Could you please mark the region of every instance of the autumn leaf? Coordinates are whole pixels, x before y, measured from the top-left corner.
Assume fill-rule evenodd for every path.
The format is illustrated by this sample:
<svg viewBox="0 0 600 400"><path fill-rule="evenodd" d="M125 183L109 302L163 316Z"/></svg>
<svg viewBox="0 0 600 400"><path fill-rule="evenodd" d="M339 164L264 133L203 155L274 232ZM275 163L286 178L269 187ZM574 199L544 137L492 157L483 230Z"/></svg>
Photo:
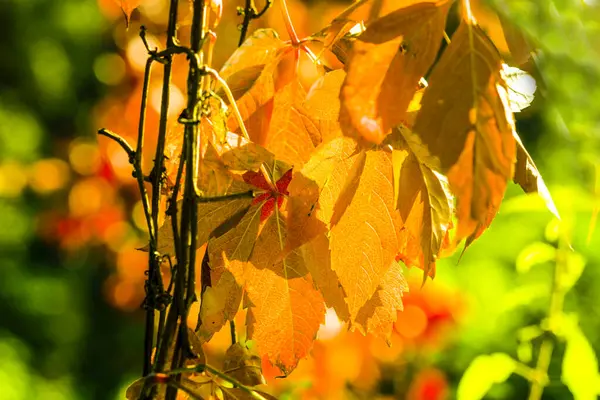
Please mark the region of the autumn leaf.
<svg viewBox="0 0 600 400"><path fill-rule="evenodd" d="M320 135L322 142L327 142L337 137L341 136L341 130L338 119L339 117L340 104L339 95L341 87L345 79L346 73L342 70L334 70L320 77L311 87L304 100L303 107L307 115L315 125Z"/></svg>
<svg viewBox="0 0 600 400"><path fill-rule="evenodd" d="M245 344L235 343L226 350L223 366L223 372L244 385L253 386L266 383L266 382L262 374L261 359L258 355L253 353Z"/></svg>
<svg viewBox="0 0 600 400"><path fill-rule="evenodd" d="M408 285L403 274L402 268L398 262L392 261L391 265L383 277L377 290L373 295L360 309L356 317L354 325L364 334L369 333L375 334L384 338L389 342L393 326L397 319L397 312L403 309L402 297L404 292L408 292Z"/></svg>
<svg viewBox="0 0 600 400"><path fill-rule="evenodd" d="M451 2L446 0L434 2L422 2L394 11L370 24L354 43L351 55L346 67L347 75L341 90L340 96L342 104L340 118L342 129L345 135L376 144L382 143L392 127L403 121L409 104L417 88L418 83L428 70L435 59L443 37L446 18Z"/></svg>
<svg viewBox="0 0 600 400"><path fill-rule="evenodd" d="M542 177L533 160L525 148L520 138L515 131L513 132L517 145L517 153L514 177L513 178L514 182L520 186L526 193L537 193L544 201L549 211L560 220L560 217L558 211Z"/></svg>
<svg viewBox="0 0 600 400"><path fill-rule="evenodd" d="M203 301L200 306L200 318L202 322L197 332L203 340L207 341L224 326L226 322L234 318L239 308L242 297L242 289L244 285L244 272L245 264L252 252L259 230L262 204L257 204L250 207L239 222L231 229L222 235L214 238L209 241L207 250L211 275L211 286L207 287L203 295Z"/></svg>
<svg viewBox="0 0 600 400"><path fill-rule="evenodd" d="M302 106L306 94L299 81L296 79L274 94L272 108L272 115L269 127L261 143L279 159L295 167L301 167L310 157L315 148L321 141L321 134Z"/></svg>
<svg viewBox="0 0 600 400"><path fill-rule="evenodd" d="M440 160L441 172L447 175L451 190L457 199L457 223L456 242L467 237L467 245L478 237L489 225L497 212L505 192L508 179L512 178L516 152L515 140L513 136L514 125L500 74L502 63L497 51L478 26L463 21L453 36L451 42L436 65L429 79L429 85L422 99L422 107L417 116L413 129L419 135L431 154Z"/></svg>
<svg viewBox="0 0 600 400"><path fill-rule="evenodd" d="M283 254L286 231L285 221L277 208L272 217L268 219L257 240L245 274L246 280L246 293L245 304L248 309L247 320L248 338L256 341L259 353L266 356L286 375L295 368L299 360L307 356L321 324L324 319L325 309L322 296L316 288L300 251L294 251L286 255Z"/></svg>
<svg viewBox="0 0 600 400"><path fill-rule="evenodd" d="M401 126L396 128L390 137L390 141L393 147L392 156L394 178L395 204L400 213L403 225L399 235L400 245L399 258L408 266L418 266L424 270L424 280L429 273L433 278L435 274L435 262L452 223L453 209L453 198L449 191L448 183L445 177L437 172L439 161L430 155L417 136L405 127Z"/></svg>
<svg viewBox="0 0 600 400"><path fill-rule="evenodd" d="M288 189L290 194L288 210L288 241L287 248L292 249L309 241L313 238L326 231L329 227L335 205L353 163L352 157L357 151L357 145L352 139L340 137L318 147L310 159L301 170L295 173Z"/></svg>
<svg viewBox="0 0 600 400"><path fill-rule="evenodd" d="M300 172L294 176L290 185L290 210L288 216L290 236L288 247L292 248L317 236L325 229L330 231L331 268L337 275L346 295L350 319L355 318L359 309L374 293L398 250L399 213L395 210L391 152L380 150L361 151L354 140L342 137L319 146L313 156Z"/></svg>

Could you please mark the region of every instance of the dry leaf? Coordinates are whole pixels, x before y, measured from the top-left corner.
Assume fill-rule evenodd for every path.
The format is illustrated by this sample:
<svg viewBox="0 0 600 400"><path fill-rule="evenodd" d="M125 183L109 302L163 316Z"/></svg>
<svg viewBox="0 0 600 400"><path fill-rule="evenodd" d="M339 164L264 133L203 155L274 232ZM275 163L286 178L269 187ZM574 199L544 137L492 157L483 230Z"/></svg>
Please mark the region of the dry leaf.
<svg viewBox="0 0 600 400"><path fill-rule="evenodd" d="M457 226L456 241L467 238L467 245L478 237L489 225L497 212L505 192L507 182L513 175L516 150L513 121L500 74L502 63L497 50L477 26L462 22L432 73L429 82L429 86L422 99L422 107L416 118L413 130L419 135L431 154L439 158L442 172L447 175L451 190L457 199Z"/></svg>
<svg viewBox="0 0 600 400"><path fill-rule="evenodd" d="M261 359L258 355L251 351L246 345L239 343L235 343L227 349L223 366L223 373L224 373L241 383L248 386L255 386L261 384L265 384L266 382L262 374Z"/></svg>
<svg viewBox="0 0 600 400"><path fill-rule="evenodd" d="M428 70L435 59L443 37L446 18L451 2L445 0L436 2L421 2L395 11L373 22L354 42L350 59L346 65L347 75L340 93L342 105L340 116L341 126L345 135L376 144L381 143L393 127L405 119L408 106L418 87L418 83Z"/></svg>
<svg viewBox="0 0 600 400"><path fill-rule="evenodd" d="M546 186L544 181L533 160L525 148L521 140L515 131L514 135L517 145L517 157L514 176L513 179L526 193L537 193L544 201L549 211L559 219L561 218L552 198Z"/></svg>

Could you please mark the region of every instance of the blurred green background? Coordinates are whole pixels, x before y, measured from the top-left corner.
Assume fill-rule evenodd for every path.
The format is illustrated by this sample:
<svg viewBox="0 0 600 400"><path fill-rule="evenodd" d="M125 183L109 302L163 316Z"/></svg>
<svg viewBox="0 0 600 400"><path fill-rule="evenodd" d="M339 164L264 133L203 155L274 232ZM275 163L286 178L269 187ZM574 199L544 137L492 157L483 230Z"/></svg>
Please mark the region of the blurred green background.
<svg viewBox="0 0 600 400"><path fill-rule="evenodd" d="M136 12L129 31L112 0L0 0L0 262L0 399L113 399L122 396L123 388L141 372L143 316L140 310L144 260L134 249L142 243L135 192L127 168L106 144L98 147L95 132L106 120L134 118L126 114L138 107L139 70L136 66L134 38L141 20L160 32L161 16L151 21L153 0L148 0L146 14ZM501 352L534 367L542 340L548 337L554 345L544 399L573 399L573 394L565 384L579 378L564 378L565 371L577 365L584 387L574 399L595 399L600 391L596 355L600 350L600 251L600 232L591 230L594 212L600 204L600 7L593 1L494 1L492 6L536 40L541 50L524 68L538 80L538 91L532 106L517 115L518 130L548 184L563 220L557 224L539 198L523 196L519 188L511 184L504 205L489 231L459 259L459 253L439 263L437 280L427 285L448 287L461 295L463 304L443 347L428 349L425 363L442 371L448 384L447 398L454 398L461 378L477 356ZM407 354L393 365L391 374L382 373L369 395L349 391L346 398L374 398L375 394L401 398L407 375L397 373L421 367ZM554 333L539 334L548 313L556 267L555 245L560 244L561 275L574 284L566 294ZM526 399L530 384L518 373L491 387L489 399ZM476 369L501 368L503 359L469 369L476 382L487 378ZM234 6L226 5L225 12L231 14L224 28L235 29ZM320 2L309 2L308 20ZM296 396L297 388L288 390L288 398ZM568 241L575 252L563 249ZM236 37L224 39L235 44Z"/></svg>

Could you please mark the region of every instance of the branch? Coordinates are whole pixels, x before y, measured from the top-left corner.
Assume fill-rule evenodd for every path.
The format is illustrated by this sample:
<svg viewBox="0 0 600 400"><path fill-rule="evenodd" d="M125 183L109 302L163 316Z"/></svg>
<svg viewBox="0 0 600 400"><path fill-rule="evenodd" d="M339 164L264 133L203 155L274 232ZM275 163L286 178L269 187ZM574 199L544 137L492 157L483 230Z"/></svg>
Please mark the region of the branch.
<svg viewBox="0 0 600 400"><path fill-rule="evenodd" d="M238 43L238 47L242 45L245 40L247 33L250 24L253 19L257 19L264 15L271 6L273 4L273 0L266 0L265 5L261 11L257 13L256 7L253 0L246 0L245 8L238 8L238 15L243 15L244 17L242 25L241 30L240 38Z"/></svg>
<svg viewBox="0 0 600 400"><path fill-rule="evenodd" d="M98 134L109 138L113 140L120 145L127 154L129 158L129 162L133 165L135 158L135 151L131 145L122 137L116 133L104 128L98 130Z"/></svg>

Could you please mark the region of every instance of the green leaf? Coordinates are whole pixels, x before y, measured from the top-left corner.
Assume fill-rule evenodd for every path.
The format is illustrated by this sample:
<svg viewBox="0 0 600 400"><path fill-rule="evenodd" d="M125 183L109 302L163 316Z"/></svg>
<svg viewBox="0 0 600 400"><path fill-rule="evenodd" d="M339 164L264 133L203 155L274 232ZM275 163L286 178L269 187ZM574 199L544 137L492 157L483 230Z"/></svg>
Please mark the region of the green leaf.
<svg viewBox="0 0 600 400"><path fill-rule="evenodd" d="M503 383L514 371L517 365L516 361L506 354L502 353L496 353L489 355L484 355L476 357L471 363L463 375L458 385L457 400L477 400L482 399L494 383Z"/></svg>
<svg viewBox="0 0 600 400"><path fill-rule="evenodd" d="M532 266L554 260L556 256L556 249L550 245L542 242L537 242L531 244L521 251L516 260L516 270L520 273L525 273L529 271Z"/></svg>
<svg viewBox="0 0 600 400"><path fill-rule="evenodd" d="M566 268L563 273L560 279L560 283L564 291L570 290L579 279L585 267L586 260L581 254L573 252L569 252L567 257L566 264Z"/></svg>
<svg viewBox="0 0 600 400"><path fill-rule="evenodd" d="M570 321L563 326L566 343L566 348L563 360L561 380L569 389L573 395L575 400L594 400L598 398L600 377L598 371L598 362L597 357L591 345L581 330L577 322L575 317L571 318L566 318L565 322Z"/></svg>

